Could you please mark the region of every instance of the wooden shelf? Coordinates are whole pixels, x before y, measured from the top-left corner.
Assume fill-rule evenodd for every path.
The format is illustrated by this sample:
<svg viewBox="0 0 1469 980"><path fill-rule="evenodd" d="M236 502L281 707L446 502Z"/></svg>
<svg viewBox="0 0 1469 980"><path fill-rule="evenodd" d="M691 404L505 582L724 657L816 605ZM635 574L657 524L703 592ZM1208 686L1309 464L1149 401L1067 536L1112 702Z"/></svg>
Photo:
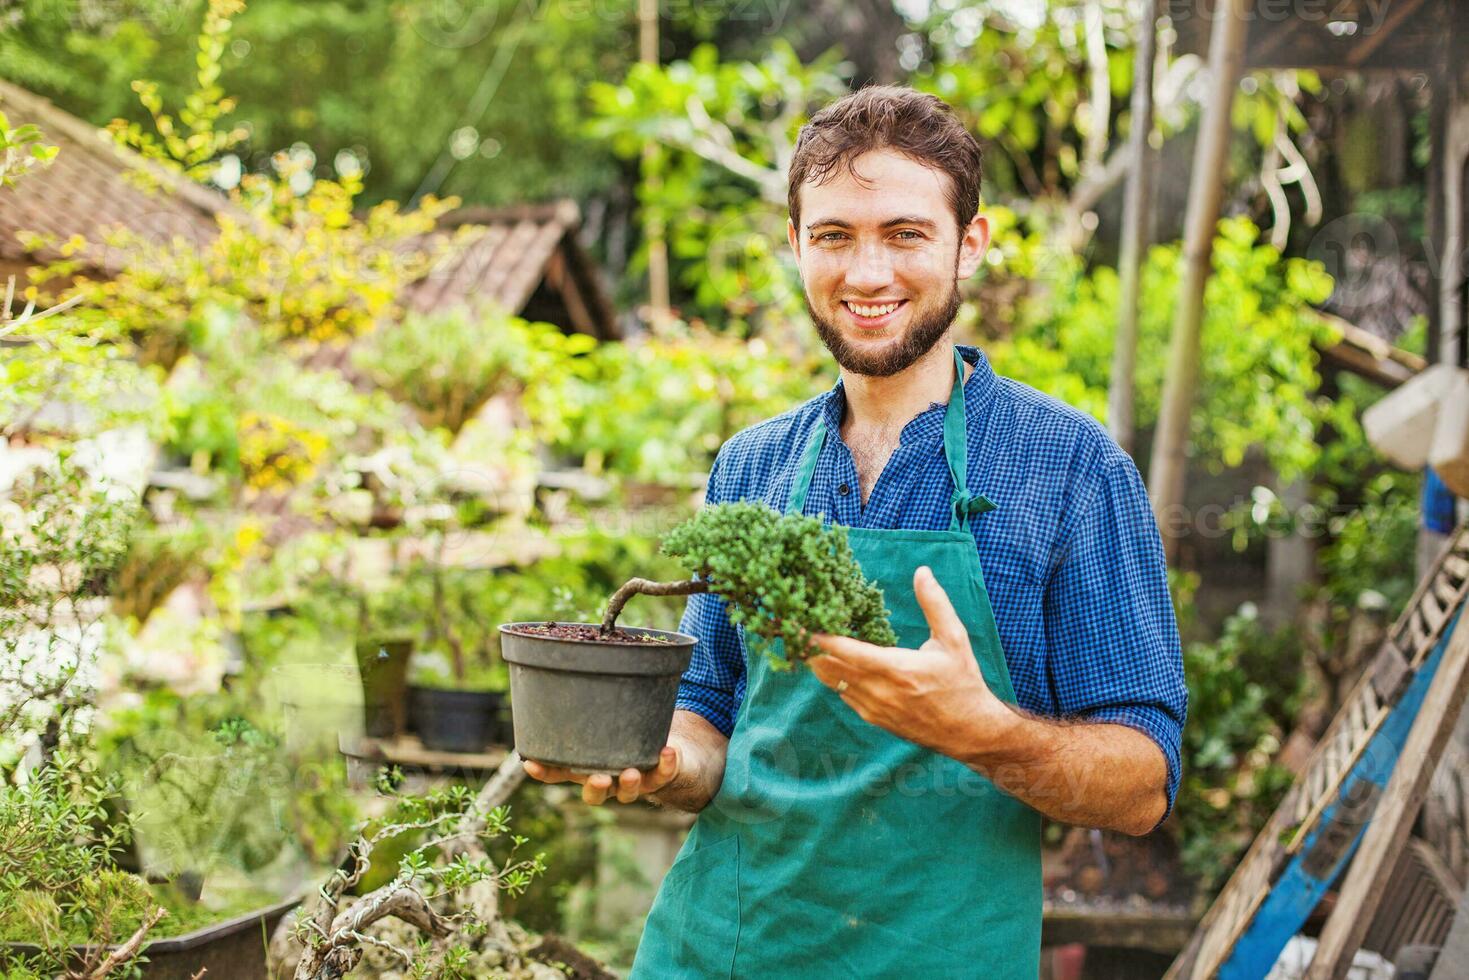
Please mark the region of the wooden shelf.
<svg viewBox="0 0 1469 980"><path fill-rule="evenodd" d="M1183 950L1194 930L1199 917L1173 907L1155 907L1141 903L1136 907L1115 904L1092 906L1081 904L1057 904L1047 900L1043 906L1042 945L1048 947L1077 943L1088 945L1151 951L1171 955Z"/></svg>
<svg viewBox="0 0 1469 980"><path fill-rule="evenodd" d="M339 749L348 759L374 766L395 765L404 769L436 773L456 773L477 774L494 772L503 762L511 750L505 747L492 746L482 753L457 753L428 749L416 736L406 735L395 739L355 738L343 735L339 739Z"/></svg>

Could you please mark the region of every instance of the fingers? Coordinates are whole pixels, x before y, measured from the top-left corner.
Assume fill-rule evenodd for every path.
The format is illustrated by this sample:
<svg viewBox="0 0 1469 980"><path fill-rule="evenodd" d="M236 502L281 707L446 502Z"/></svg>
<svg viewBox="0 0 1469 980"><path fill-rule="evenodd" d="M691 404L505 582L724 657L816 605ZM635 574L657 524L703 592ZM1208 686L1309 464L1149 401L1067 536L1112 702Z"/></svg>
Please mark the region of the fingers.
<svg viewBox="0 0 1469 980"><path fill-rule="evenodd" d="M605 802L612 789L612 777L604 773L599 773L588 776L583 784L582 795L583 800L590 805L600 805Z"/></svg>
<svg viewBox="0 0 1469 980"><path fill-rule="evenodd" d="M807 662L813 674L825 685L834 690L844 678L850 684L853 677L857 672L850 663L838 656L829 654L812 658ZM844 638L832 637L831 639L846 639Z"/></svg>
<svg viewBox="0 0 1469 980"><path fill-rule="evenodd" d="M882 647L851 637L823 634L812 634L812 641L823 653L808 660L808 666L825 682L823 675L823 661L827 672L831 669L831 661L835 659L848 668L847 677L851 679L852 674L886 670L892 661L893 648Z"/></svg>
<svg viewBox="0 0 1469 980"><path fill-rule="evenodd" d="M630 804L649 793L655 792L671 781L678 771L680 757L675 747L666 745L660 754L658 766L645 773L635 768L628 768L617 774L615 785L613 775L605 773L583 774L529 760L523 760L523 765L528 775L540 782L549 783L573 782L582 784L582 800L590 805L601 805L614 796L621 803Z"/></svg>
<svg viewBox="0 0 1469 980"><path fill-rule="evenodd" d="M645 793L655 792L668 784L679 771L681 763L681 757L680 750L674 746L666 746L661 750L659 762L656 768L647 774L639 773Z"/></svg>
<svg viewBox="0 0 1469 980"><path fill-rule="evenodd" d="M948 597L928 566L920 566L915 573L914 580L915 595L928 623L932 635L951 651L970 651L968 633Z"/></svg>
<svg viewBox="0 0 1469 980"><path fill-rule="evenodd" d="M523 767L528 775L535 780L545 783L559 783L571 781L581 781L577 776L566 769L557 767L547 766L539 762L528 760L523 760Z"/></svg>

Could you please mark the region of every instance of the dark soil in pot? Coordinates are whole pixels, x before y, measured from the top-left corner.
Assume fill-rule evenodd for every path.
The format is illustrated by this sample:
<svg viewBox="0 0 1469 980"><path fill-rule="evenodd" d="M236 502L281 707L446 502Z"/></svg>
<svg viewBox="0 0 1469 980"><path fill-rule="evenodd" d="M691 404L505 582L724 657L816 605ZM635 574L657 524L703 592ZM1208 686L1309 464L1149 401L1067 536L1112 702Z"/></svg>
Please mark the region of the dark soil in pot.
<svg viewBox="0 0 1469 980"><path fill-rule="evenodd" d="M414 685L412 689L414 725L424 746L433 750L464 753L481 752L493 744L506 744L508 732L504 692L450 690Z"/></svg>
<svg viewBox="0 0 1469 980"><path fill-rule="evenodd" d="M647 769L656 766L670 728L680 679L691 658L695 637L679 633L637 628L618 628L604 641L596 624L542 622L506 624L500 628L502 658L509 664L515 744L523 758L584 771L617 771L629 767Z"/></svg>

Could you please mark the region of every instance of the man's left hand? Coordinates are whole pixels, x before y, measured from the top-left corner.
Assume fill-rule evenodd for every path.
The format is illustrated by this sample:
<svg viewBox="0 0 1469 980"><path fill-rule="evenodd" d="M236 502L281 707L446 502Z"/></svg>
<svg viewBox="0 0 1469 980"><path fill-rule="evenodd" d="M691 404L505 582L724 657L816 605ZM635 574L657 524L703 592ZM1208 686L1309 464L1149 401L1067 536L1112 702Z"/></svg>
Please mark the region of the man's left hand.
<svg viewBox="0 0 1469 980"><path fill-rule="evenodd" d="M824 652L808 661L813 673L863 719L898 736L947 756L973 749L975 736L998 736L1001 728L1018 719L989 688L974 656L966 628L930 569L923 565L914 575L914 592L931 630L929 639L917 650L879 646L852 638L818 634L811 639Z"/></svg>

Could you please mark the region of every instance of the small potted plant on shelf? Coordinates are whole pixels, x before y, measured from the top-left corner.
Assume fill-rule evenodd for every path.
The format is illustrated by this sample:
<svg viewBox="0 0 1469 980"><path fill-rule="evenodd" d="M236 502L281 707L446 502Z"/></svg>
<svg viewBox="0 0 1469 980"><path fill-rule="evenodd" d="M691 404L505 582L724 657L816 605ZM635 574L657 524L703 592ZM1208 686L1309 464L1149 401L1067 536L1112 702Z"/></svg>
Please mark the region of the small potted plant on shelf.
<svg viewBox="0 0 1469 980"><path fill-rule="evenodd" d="M415 644L414 614L410 595L403 588L390 588L373 594L357 592L358 624L354 647L363 697L363 717L364 733L371 738L393 739L408 730L408 671Z"/></svg>
<svg viewBox="0 0 1469 980"><path fill-rule="evenodd" d="M655 767L670 728L680 676L689 663L696 638L682 633L616 626L625 602L636 594L663 596L716 592L728 600L731 623L744 628L748 640L782 668L794 667L813 653L808 635L819 632L850 635L887 646L895 643L881 591L863 577L849 547L845 530L802 515L782 515L761 504L737 503L709 506L664 537L663 552L681 561L695 577L666 583L633 577L611 597L601 623L521 622L501 626L502 655L509 668L516 750L525 758L587 772Z"/></svg>
<svg viewBox="0 0 1469 980"><path fill-rule="evenodd" d="M505 699L509 684L508 671L491 648L491 633L481 625L483 612L476 607L477 594L485 588L482 579L462 569L446 569L439 552L413 584L421 608L425 608L425 639L411 666L412 723L426 748L471 754L508 741Z"/></svg>
<svg viewBox="0 0 1469 980"><path fill-rule="evenodd" d="M435 750L470 753L482 751L490 745L506 743L508 734L506 692L510 683L505 665L478 658L466 660L460 669L450 656L427 649L413 658L411 691L413 724L424 746Z"/></svg>

